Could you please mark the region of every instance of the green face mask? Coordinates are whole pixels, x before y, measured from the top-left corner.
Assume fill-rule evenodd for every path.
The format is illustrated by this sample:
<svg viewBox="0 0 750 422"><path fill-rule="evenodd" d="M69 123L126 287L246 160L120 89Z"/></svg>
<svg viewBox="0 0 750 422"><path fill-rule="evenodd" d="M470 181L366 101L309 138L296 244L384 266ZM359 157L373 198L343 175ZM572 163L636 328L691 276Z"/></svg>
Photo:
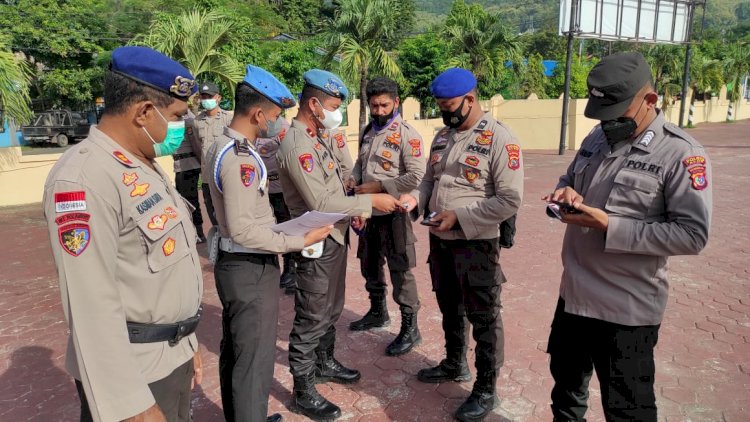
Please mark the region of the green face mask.
<svg viewBox="0 0 750 422"><path fill-rule="evenodd" d="M160 143L153 138L145 127L142 128L149 138L154 144L155 157L171 155L179 148L184 138L185 130L185 123L183 120L174 122L170 121L167 121L158 109L155 109L159 115L167 124L167 129L165 139Z"/></svg>
<svg viewBox="0 0 750 422"><path fill-rule="evenodd" d="M206 110L212 110L217 107L218 104L216 99L202 99L201 102L201 106Z"/></svg>

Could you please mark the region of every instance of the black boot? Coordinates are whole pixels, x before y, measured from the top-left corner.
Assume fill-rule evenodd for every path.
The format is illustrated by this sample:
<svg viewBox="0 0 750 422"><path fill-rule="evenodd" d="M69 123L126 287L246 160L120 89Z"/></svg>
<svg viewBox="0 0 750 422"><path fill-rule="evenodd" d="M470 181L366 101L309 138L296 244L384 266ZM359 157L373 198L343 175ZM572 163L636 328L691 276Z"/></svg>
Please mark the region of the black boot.
<svg viewBox="0 0 750 422"><path fill-rule="evenodd" d="M294 411L316 421L331 421L341 416L341 412L340 408L320 395L315 386L315 376L313 372L300 376L293 377L294 387Z"/></svg>
<svg viewBox="0 0 750 422"><path fill-rule="evenodd" d="M386 354L390 356L397 356L402 355L410 351L415 346L421 343L422 339L417 324L417 313L404 313L402 309L402 320L400 332L394 341L389 344L386 349Z"/></svg>
<svg viewBox="0 0 750 422"><path fill-rule="evenodd" d="M267 418L266 422L282 422L283 420L283 416L280 414L276 413L267 417Z"/></svg>
<svg viewBox="0 0 750 422"><path fill-rule="evenodd" d="M280 279L280 288L284 289L284 293L288 295L294 294L296 289L296 264L292 258L290 254L283 254L283 270Z"/></svg>
<svg viewBox="0 0 750 422"><path fill-rule="evenodd" d="M386 305L386 300L384 295L370 295L371 306L369 310L361 320L350 322L350 330L357 331L367 330L373 328L384 327L389 325L390 321Z"/></svg>
<svg viewBox="0 0 750 422"><path fill-rule="evenodd" d="M437 366L420 370L418 373L418 378L421 382L430 383L439 383L448 381L463 382L471 380L471 374L464 354L461 358L450 357L441 361Z"/></svg>
<svg viewBox="0 0 750 422"><path fill-rule="evenodd" d="M455 416L459 420L465 422L473 422L482 421L492 410L498 406L499 400L495 393L495 376L493 372L488 374L478 375L477 380L469 397L457 410Z"/></svg>
<svg viewBox="0 0 750 422"><path fill-rule="evenodd" d="M347 368L335 359L332 347L331 349L317 352L318 357L315 369L315 382L318 383L332 382L342 384L349 384L356 383L361 377L359 370Z"/></svg>

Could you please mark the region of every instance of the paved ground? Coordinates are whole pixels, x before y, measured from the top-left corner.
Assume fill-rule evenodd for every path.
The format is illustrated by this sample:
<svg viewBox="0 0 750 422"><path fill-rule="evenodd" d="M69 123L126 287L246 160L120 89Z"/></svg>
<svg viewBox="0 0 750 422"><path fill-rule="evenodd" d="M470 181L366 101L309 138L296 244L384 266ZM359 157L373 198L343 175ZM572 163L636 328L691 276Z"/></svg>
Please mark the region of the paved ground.
<svg viewBox="0 0 750 422"><path fill-rule="evenodd" d="M657 350L657 397L662 421L750 421L750 214L747 201L750 183L750 120L734 124L705 124L690 132L707 146L714 165L715 209L710 244L700 257L677 257L670 260L672 291ZM0 421L73 421L78 417L78 401L72 382L63 369L66 329L44 224L39 205L0 210L0 231L5 239L0 247ZM559 253L564 226L545 217L540 197L550 189L573 155L559 157L553 152L527 152L525 199L520 215L516 248L503 252L503 265L510 281L504 285L503 299L506 330L506 363L498 383L502 403L488 421L550 421L549 394L551 383L545 346L558 288L561 267ZM331 384L321 386L322 393L343 407L343 420L372 421L447 421L471 388L471 384L424 385L416 380L416 371L441 360L443 352L439 312L429 285L426 264L426 232L418 225L419 242L417 275L424 310L419 315L424 342L410 354L395 358L383 356L383 350L398 331L398 322L385 331L350 333L347 324L367 311L367 300L357 262L350 250L346 308L338 325L337 354L340 360L364 372L361 383L347 387ZM195 421L222 421L218 388L217 355L220 336L220 310L210 266L204 265L206 315L198 330L209 375L194 396ZM289 421L305 419L288 411L292 382L287 366L286 350L292 315L292 300L286 296L282 300L275 378L270 400L270 410L283 413ZM589 421L603 421L597 386L594 382Z"/></svg>

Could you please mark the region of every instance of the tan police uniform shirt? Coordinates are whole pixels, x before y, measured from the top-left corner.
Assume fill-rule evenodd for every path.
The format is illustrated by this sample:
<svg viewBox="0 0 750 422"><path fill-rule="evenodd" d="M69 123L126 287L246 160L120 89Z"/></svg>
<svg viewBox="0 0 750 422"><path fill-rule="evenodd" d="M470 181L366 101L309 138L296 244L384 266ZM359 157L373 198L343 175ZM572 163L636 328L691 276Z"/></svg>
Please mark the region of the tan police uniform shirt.
<svg viewBox="0 0 750 422"><path fill-rule="evenodd" d="M520 145L517 139L506 126L494 119L490 113L485 113L472 128L460 132L454 129L444 128L436 136L432 144L425 175L419 187L419 205L428 204L429 211L440 212L451 209L456 212L461 229L444 232L438 232L430 228L431 233L445 240L462 239L491 239L500 237L499 224L516 213L522 200L524 174Z"/></svg>
<svg viewBox="0 0 750 422"><path fill-rule="evenodd" d="M199 169L201 168L200 161L200 145L195 143L194 138L186 133L180 146L173 155L173 171L176 173ZM195 117L192 111L188 110L188 114L186 121L194 118Z"/></svg>
<svg viewBox="0 0 750 422"><path fill-rule="evenodd" d="M171 348L167 342L130 344L125 322L166 324L178 322L195 316L199 308L203 289L201 268L195 243L196 233L191 220L191 211L161 168L155 163L156 171L149 168L96 127L92 127L88 138L66 152L52 169L45 184L44 210L57 269L64 311L70 327L66 367L72 376L82 381L95 421L121 420L144 411L155 403L148 384L166 377L175 369L193 357L198 345L195 334L188 336Z"/></svg>
<svg viewBox="0 0 750 422"><path fill-rule="evenodd" d="M258 161L249 151L255 147L240 133L226 126L223 134L216 143L208 149L207 164L212 170L213 175L208 181L215 208L221 237L230 238L236 243L247 248L277 253L303 250L304 238L300 236L289 236L275 232L270 229L276 222L268 197L268 186L261 187L262 171L262 160ZM221 164L217 169L217 162L221 157ZM221 192L218 188L217 181L221 186Z"/></svg>
<svg viewBox="0 0 750 422"><path fill-rule="evenodd" d="M397 198L402 194L411 192L419 185L425 172L426 159L421 137L417 131L404 122L400 116L396 116L389 125L376 132L374 128L368 131L363 137L352 175L357 184L377 181L382 183L384 191ZM384 215L375 209L373 215Z"/></svg>
<svg viewBox="0 0 750 422"><path fill-rule="evenodd" d="M192 145L200 147L193 150L197 152L200 151L200 159L202 168L201 179L203 184L207 184L211 176L211 171L207 169L206 160L207 153L209 149L223 134L224 127L229 126L233 116L233 112L224 110L220 108L215 116L209 116L205 110L200 113L193 119L186 119L186 136L190 137Z"/></svg>
<svg viewBox="0 0 750 422"><path fill-rule="evenodd" d="M361 195L349 197L345 195L343 174L340 165L333 152L315 133L304 124L295 119L280 146L277 156L285 201L293 218L298 217L308 211L315 210L322 212L342 213L351 216L370 217L372 210L372 204L370 195ZM330 236L341 245L345 244L345 234L349 226L349 217L335 224Z"/></svg>
<svg viewBox="0 0 750 422"><path fill-rule="evenodd" d="M278 164L276 156L280 144L290 126L290 124L284 119L283 124L283 128L279 135L272 138L257 138L255 141L256 148L260 154L268 171L269 193L283 193L279 176Z"/></svg>
<svg viewBox="0 0 750 422"><path fill-rule="evenodd" d="M557 187L571 187L584 197L584 204L605 210L610 218L607 232L573 225L567 225L562 251L563 271L560 295L565 301L565 312L630 326L653 325L661 323L668 297L667 256L696 254L705 246L708 236L711 213L712 176L710 163L703 147L691 137L673 124L666 122L660 111L657 117L642 135L612 152L601 129L597 127L583 142L579 151Z"/></svg>

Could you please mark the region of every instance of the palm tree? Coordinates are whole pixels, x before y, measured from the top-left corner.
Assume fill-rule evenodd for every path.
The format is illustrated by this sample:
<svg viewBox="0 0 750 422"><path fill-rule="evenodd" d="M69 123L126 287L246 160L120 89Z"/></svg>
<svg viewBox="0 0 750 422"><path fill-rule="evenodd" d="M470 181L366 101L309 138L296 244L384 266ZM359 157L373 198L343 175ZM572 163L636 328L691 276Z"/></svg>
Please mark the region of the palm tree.
<svg viewBox="0 0 750 422"><path fill-rule="evenodd" d="M18 57L11 51L0 45L0 110L2 113L2 118L12 118L21 123L28 122L32 116L32 112L30 108L29 85L33 74L27 63L22 59ZM0 126L4 124L4 121L0 121Z"/></svg>
<svg viewBox="0 0 750 422"><path fill-rule="evenodd" d="M135 41L135 43L149 46L177 60L190 70L194 77L211 77L218 80L233 93L236 83L243 79L244 73L243 65L220 50L222 46L231 42L231 32L234 24L221 14L210 11L194 10L177 16L168 15L155 21L146 35Z"/></svg>
<svg viewBox="0 0 750 422"><path fill-rule="evenodd" d="M366 86L370 72L399 80L403 76L394 58L384 49L383 44L394 36L397 23L389 13L399 7L400 0L342 0L331 25L324 35L328 53L325 58L325 62L330 65L335 57L340 58L340 70L345 79L359 82L360 113L359 118L359 128L364 127L366 119Z"/></svg>
<svg viewBox="0 0 750 422"><path fill-rule="evenodd" d="M446 19L444 33L453 53L453 58L447 63L451 66L460 66L472 70L480 81L493 79L499 75L503 69L506 61L511 61L520 66L520 45L516 38L510 35L506 28L502 25L498 15L489 14L478 4L467 5L463 0L459 0L454 2L450 13Z"/></svg>
<svg viewBox="0 0 750 422"><path fill-rule="evenodd" d="M746 43L734 43L729 45L726 57L724 59L724 76L728 84L732 83L732 88L729 93L730 105L728 112L728 120L732 109L733 103L739 105L742 93L740 87L744 79L750 72L750 44Z"/></svg>
<svg viewBox="0 0 750 422"><path fill-rule="evenodd" d="M719 60L707 58L699 49L693 53L691 61L689 82L692 90L691 106L694 104L698 95L705 96L705 94L714 91L718 91L724 83L722 71L722 65Z"/></svg>
<svg viewBox="0 0 750 422"><path fill-rule="evenodd" d="M684 54L678 46L670 45L652 45L646 50L644 55L653 73L654 83L654 87L657 92L664 93L666 102L667 91L678 92L680 89L669 89L669 85L680 85L682 67L684 63Z"/></svg>

